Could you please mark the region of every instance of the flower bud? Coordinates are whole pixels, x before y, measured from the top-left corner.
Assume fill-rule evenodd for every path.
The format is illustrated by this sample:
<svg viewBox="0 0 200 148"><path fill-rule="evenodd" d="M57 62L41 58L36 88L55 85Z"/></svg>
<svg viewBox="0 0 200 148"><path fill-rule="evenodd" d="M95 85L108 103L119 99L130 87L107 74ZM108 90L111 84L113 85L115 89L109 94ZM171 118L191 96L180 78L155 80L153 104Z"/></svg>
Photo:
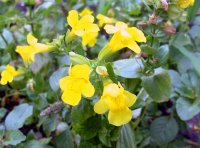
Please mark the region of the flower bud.
<svg viewBox="0 0 200 148"><path fill-rule="evenodd" d="M168 9L168 4L167 0L161 0L161 3L164 10L167 11Z"/></svg>
<svg viewBox="0 0 200 148"><path fill-rule="evenodd" d="M105 66L97 66L96 71L100 76L104 77L108 76L107 70Z"/></svg>
<svg viewBox="0 0 200 148"><path fill-rule="evenodd" d="M149 16L149 23L152 24L157 24L158 18L159 17L154 14L156 13L153 13L153 14Z"/></svg>
<svg viewBox="0 0 200 148"><path fill-rule="evenodd" d="M172 35L176 33L176 28L171 24L172 23L168 21L168 23L167 21L164 25L164 32L169 35Z"/></svg>
<svg viewBox="0 0 200 148"><path fill-rule="evenodd" d="M142 27L148 26L147 25L147 23L142 21L141 21L137 23L137 26Z"/></svg>

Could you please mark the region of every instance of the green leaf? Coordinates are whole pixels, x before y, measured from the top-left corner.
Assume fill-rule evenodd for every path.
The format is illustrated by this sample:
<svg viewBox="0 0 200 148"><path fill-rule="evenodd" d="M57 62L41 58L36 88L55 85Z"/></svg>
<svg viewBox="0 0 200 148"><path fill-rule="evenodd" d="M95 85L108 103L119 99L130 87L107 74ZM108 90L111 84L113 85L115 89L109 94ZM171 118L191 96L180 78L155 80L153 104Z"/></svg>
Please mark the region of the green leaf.
<svg viewBox="0 0 200 148"><path fill-rule="evenodd" d="M200 77L200 66L199 62L200 62L199 58L193 53L183 46L179 44L174 44L175 47L185 56L191 61L194 67L194 68Z"/></svg>
<svg viewBox="0 0 200 148"><path fill-rule="evenodd" d="M134 133L130 125L128 124L124 124L126 125L122 126L121 130L120 137L117 143L117 148L136 148L135 142Z"/></svg>
<svg viewBox="0 0 200 148"><path fill-rule="evenodd" d="M198 0L196 0L193 6L189 8L188 13L188 20L191 21L194 19L200 7L200 1Z"/></svg>
<svg viewBox="0 0 200 148"><path fill-rule="evenodd" d="M59 85L60 79L64 77L66 74L67 76L68 70L69 69L65 67L63 68L59 68L57 71L53 72L54 73L50 76L49 81L51 88L55 93L59 88Z"/></svg>
<svg viewBox="0 0 200 148"><path fill-rule="evenodd" d="M141 73L144 66L143 65L141 60L137 59L123 59L125 60L120 60L113 62L114 71L116 75L127 78L136 78L141 77Z"/></svg>
<svg viewBox="0 0 200 148"><path fill-rule="evenodd" d="M155 56L159 62L160 65L164 64L167 60L169 55L169 45L164 45L160 46L156 55Z"/></svg>
<svg viewBox="0 0 200 148"><path fill-rule="evenodd" d="M44 121L43 125L43 129L46 135L50 136L51 132L55 130L56 129L57 121L56 115L55 115L51 117L49 117L45 120Z"/></svg>
<svg viewBox="0 0 200 148"><path fill-rule="evenodd" d="M74 145L71 132L70 131L68 127L67 129L60 134L55 138L55 143L57 148L62 148L60 147L66 146L68 148L74 148Z"/></svg>
<svg viewBox="0 0 200 148"><path fill-rule="evenodd" d="M23 104L21 104L13 109L8 115L5 120L5 123L7 130L14 130L18 129L22 127L26 119L31 116L33 112L33 108L32 106L25 103Z"/></svg>
<svg viewBox="0 0 200 148"><path fill-rule="evenodd" d="M73 124L73 129L76 133L80 135L82 139L87 140L92 138L96 136L97 135L100 128L101 121L99 117L92 117L88 119L83 123L82 124L76 123Z"/></svg>
<svg viewBox="0 0 200 148"><path fill-rule="evenodd" d="M6 136L5 145L16 145L20 143L26 139L26 136L22 134L19 130L9 130L11 131L7 131Z"/></svg>
<svg viewBox="0 0 200 148"><path fill-rule="evenodd" d="M31 141L27 141L27 142L23 144L22 148L44 148L44 145L42 144L38 141L34 140L29 140Z"/></svg>
<svg viewBox="0 0 200 148"><path fill-rule="evenodd" d="M176 136L178 132L178 126L176 120L174 118L167 116L163 116L158 118L153 121L150 127L150 133L152 140L158 144L159 145L167 144L168 143L172 141Z"/></svg>
<svg viewBox="0 0 200 148"><path fill-rule="evenodd" d="M72 110L71 114L72 120L74 123L78 123L80 124L87 120L89 118L93 115L94 115L93 106L91 106L90 102L84 98L84 99L81 100L79 104L80 105L75 106Z"/></svg>
<svg viewBox="0 0 200 148"><path fill-rule="evenodd" d="M157 68L156 70L155 68L155 73L153 75L149 76L143 76L142 79L142 85L151 98L156 102L164 102L169 100L171 92L171 80L169 75L167 71L161 68Z"/></svg>
<svg viewBox="0 0 200 148"><path fill-rule="evenodd" d="M107 71L109 75L109 78L115 83L119 82L118 81L117 78L115 74L112 66L111 63L107 63L106 66Z"/></svg>
<svg viewBox="0 0 200 148"><path fill-rule="evenodd" d="M109 136L109 131L104 127L102 128L101 129L98 134L99 138L100 141L105 145L109 147L111 147L111 142L109 138L110 134Z"/></svg>
<svg viewBox="0 0 200 148"><path fill-rule="evenodd" d="M198 100L196 100L196 101L184 98L179 98L176 103L176 110L178 115L181 119L182 120L187 121L185 120L189 120L191 119L200 112L200 101Z"/></svg>
<svg viewBox="0 0 200 148"><path fill-rule="evenodd" d="M3 124L0 124L0 139L3 139L3 137L5 133L6 128L5 127ZM1 143L0 145L1 147Z"/></svg>
<svg viewBox="0 0 200 148"><path fill-rule="evenodd" d="M5 108L0 108L0 120L4 117L7 111Z"/></svg>

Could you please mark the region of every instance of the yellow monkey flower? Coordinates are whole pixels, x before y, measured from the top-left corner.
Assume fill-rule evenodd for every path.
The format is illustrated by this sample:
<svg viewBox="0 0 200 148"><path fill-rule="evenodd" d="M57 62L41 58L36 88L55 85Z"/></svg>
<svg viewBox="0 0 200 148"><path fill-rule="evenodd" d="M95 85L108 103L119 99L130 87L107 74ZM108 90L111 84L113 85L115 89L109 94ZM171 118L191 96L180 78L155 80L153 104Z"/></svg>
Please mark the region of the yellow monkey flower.
<svg viewBox="0 0 200 148"><path fill-rule="evenodd" d="M81 94L82 94L86 97L92 97L95 91L95 90L92 84L90 83L89 78L90 72L90 68L88 65L84 64L82 65L75 65L74 67L70 68L69 72L69 76L67 76L63 77L60 81L60 87L63 92L62 97L63 102L73 106L77 105L80 102L81 98Z"/></svg>
<svg viewBox="0 0 200 148"><path fill-rule="evenodd" d="M12 68L12 66L8 64L6 67L6 69L1 73L1 77L0 84L5 85L9 82L12 82L14 78L15 77L20 75L20 72L16 71L14 68L13 66Z"/></svg>
<svg viewBox="0 0 200 148"><path fill-rule="evenodd" d="M110 25L106 25L104 28L108 34L114 34L111 39L109 43L102 49L98 56L98 59L101 60L113 53L122 49L126 47L130 49L136 53L138 53L137 54L141 52L141 50L137 43L135 42L146 42L146 38L141 30L140 30L135 27L128 27L128 25L123 22L118 22L114 25L116 26Z"/></svg>
<svg viewBox="0 0 200 148"><path fill-rule="evenodd" d="M116 126L120 126L127 123L131 120L132 116L132 111L128 108L130 107L134 104L136 100L136 96L133 94L125 90L124 89L119 82L118 85L114 83L112 83L107 85L104 88L103 94L100 99L94 106L94 111L99 114L102 114L109 110L108 117L109 123Z"/></svg>
<svg viewBox="0 0 200 148"><path fill-rule="evenodd" d="M34 36L29 33L27 36L27 41L29 45L23 46L17 46L16 48L16 52L19 53L25 63L29 63L34 62L35 58L35 54L39 53L46 52L53 50L54 47L52 46L40 43L38 43L38 39L34 37Z"/></svg>
<svg viewBox="0 0 200 148"><path fill-rule="evenodd" d="M110 24L115 23L116 20L112 18L110 18L101 14L99 14L98 13L97 18L99 21L99 26L101 27L105 24Z"/></svg>
<svg viewBox="0 0 200 148"><path fill-rule="evenodd" d="M78 14L82 17L86 15L90 15L94 12L89 9L89 8L85 8Z"/></svg>
<svg viewBox="0 0 200 148"><path fill-rule="evenodd" d="M106 24L105 29L108 34L114 34L110 41L109 46L112 50L112 52L115 52L125 47L127 47L131 49L133 51L137 53L140 53L141 49L140 48L137 44L136 42L146 42L146 39L142 31L138 29L135 27L128 27L128 25L122 22L117 22L115 26L111 25L107 25Z"/></svg>
<svg viewBox="0 0 200 148"><path fill-rule="evenodd" d="M192 6L193 5L195 0L178 0L177 3L181 8L187 8L190 4Z"/></svg>
<svg viewBox="0 0 200 148"><path fill-rule="evenodd" d="M70 25L72 29L71 31L71 35L76 35L80 37L82 37L82 43L84 46L88 45L92 47L93 46L94 46L96 42L96 38L98 35L99 28L97 24L94 24L94 17L91 15L85 15L79 19L79 15L77 11L75 10L71 10L68 15L67 20L68 24Z"/></svg>

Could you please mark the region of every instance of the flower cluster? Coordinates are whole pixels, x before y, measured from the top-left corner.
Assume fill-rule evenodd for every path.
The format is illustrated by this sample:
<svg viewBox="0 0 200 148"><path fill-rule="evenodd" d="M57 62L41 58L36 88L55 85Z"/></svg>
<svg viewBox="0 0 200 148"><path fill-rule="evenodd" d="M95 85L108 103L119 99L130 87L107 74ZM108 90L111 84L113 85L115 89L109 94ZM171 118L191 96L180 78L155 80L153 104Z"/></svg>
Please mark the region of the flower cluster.
<svg viewBox="0 0 200 148"><path fill-rule="evenodd" d="M195 0L178 0L177 3L181 8L186 8L191 5L192 6L193 5Z"/></svg>
<svg viewBox="0 0 200 148"><path fill-rule="evenodd" d="M80 15L76 10L71 10L67 18L68 23L71 27L72 28L70 34L72 36L76 35L80 37L82 37L82 44L85 45L94 46L96 42L96 38L98 35L99 28L97 24L94 24L94 17L90 14L90 10L89 13L89 15L87 10L83 11ZM81 16L80 20L79 17L79 16Z"/></svg>

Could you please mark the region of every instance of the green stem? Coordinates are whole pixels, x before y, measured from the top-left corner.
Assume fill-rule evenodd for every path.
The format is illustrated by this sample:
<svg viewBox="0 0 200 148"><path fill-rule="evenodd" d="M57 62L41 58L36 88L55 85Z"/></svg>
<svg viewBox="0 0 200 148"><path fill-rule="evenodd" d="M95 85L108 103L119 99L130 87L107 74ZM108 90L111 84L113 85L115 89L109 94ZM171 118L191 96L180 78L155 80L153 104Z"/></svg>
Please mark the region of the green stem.
<svg viewBox="0 0 200 148"><path fill-rule="evenodd" d="M33 12L31 7L30 5L29 14L29 20L31 21L30 26L31 24L31 29L34 36L35 29L34 31L34 23L32 21L33 17L32 19L32 12Z"/></svg>
<svg viewBox="0 0 200 148"><path fill-rule="evenodd" d="M137 119L133 125L133 129L135 129L139 124L143 118L145 114L146 110L148 106L147 104L142 110L142 112L139 118L137 118Z"/></svg>

